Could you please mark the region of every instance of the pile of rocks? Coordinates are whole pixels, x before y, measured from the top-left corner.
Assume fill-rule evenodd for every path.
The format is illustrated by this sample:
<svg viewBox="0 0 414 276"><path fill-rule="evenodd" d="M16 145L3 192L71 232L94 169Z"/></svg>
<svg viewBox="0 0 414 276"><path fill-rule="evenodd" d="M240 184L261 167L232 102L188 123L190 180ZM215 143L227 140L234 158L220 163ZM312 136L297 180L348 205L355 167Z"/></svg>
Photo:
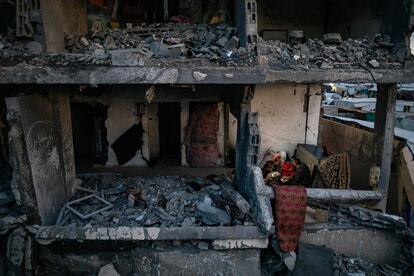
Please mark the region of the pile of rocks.
<svg viewBox="0 0 414 276"><path fill-rule="evenodd" d="M135 177L125 178L117 175L84 178L84 184L78 190L74 198L74 202L89 194L94 193L112 205L110 209L97 213L86 219L80 217L66 207L56 225L66 226L89 227L97 226L114 227L120 226L139 227L180 227L203 226L234 225L254 225L250 211L250 206L225 177L198 178L165 176L143 177ZM74 204L68 203L71 207L83 214L93 213L103 206L96 200L84 200Z"/></svg>
<svg viewBox="0 0 414 276"><path fill-rule="evenodd" d="M300 70L344 68L370 68L372 69L401 68L404 55L400 55L397 48L391 43L391 39L385 35L378 35L373 39L368 38L343 40L339 34L326 34L323 39L308 39L304 41L299 40L294 43L289 43L278 41L268 41L260 40L258 44L258 49L259 55L263 57L261 62L267 62L271 67Z"/></svg>
<svg viewBox="0 0 414 276"><path fill-rule="evenodd" d="M409 275L410 271L410 268L402 263L395 265L383 264L385 265L378 265L360 258L355 258L349 257L342 255L336 255L334 259L334 265L333 269L334 271L334 275L342 275L346 276L353 275L367 276L386 275Z"/></svg>
<svg viewBox="0 0 414 276"><path fill-rule="evenodd" d="M159 24L147 26L140 26L124 29L112 29L98 28L94 31L90 33L88 37L81 37L72 35L66 36L66 47L69 52L74 53L88 53L92 55L105 56L112 56L113 51L123 50L140 51L144 52L143 56L148 58L152 57L175 58L179 59L196 58L203 58L214 61L220 61L244 59L249 57L246 49L241 47L237 35L237 29L224 24L216 26L206 25L180 24L169 23L167 24Z"/></svg>
<svg viewBox="0 0 414 276"><path fill-rule="evenodd" d="M198 61L203 62L219 63L225 65L244 65L249 64L255 60L255 55L248 52L246 48L240 46L237 29L225 24L215 26L209 25L181 24L170 23L166 24L143 25L124 29L114 29L94 23L94 26L87 36L82 36L74 34L67 34L65 38L66 53L56 54L47 54L41 44L37 42L23 41L16 40L12 32L5 36L0 36L0 56L2 64L23 62L34 65L74 65L81 64L111 66L146 66L157 65L160 60L171 62L175 61L181 63Z"/></svg>

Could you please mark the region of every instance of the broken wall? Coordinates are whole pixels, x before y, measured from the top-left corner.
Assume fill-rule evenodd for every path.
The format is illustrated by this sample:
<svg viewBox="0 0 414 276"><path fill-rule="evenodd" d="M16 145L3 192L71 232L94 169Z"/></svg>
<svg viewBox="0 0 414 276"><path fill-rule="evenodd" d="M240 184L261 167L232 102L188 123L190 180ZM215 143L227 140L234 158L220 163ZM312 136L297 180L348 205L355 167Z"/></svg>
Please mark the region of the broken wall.
<svg viewBox="0 0 414 276"><path fill-rule="evenodd" d="M261 136L261 152L265 151L272 147L276 150L283 150L293 155L298 143L304 143L316 145L318 138L318 132L320 112L321 97L320 93L321 89L321 85L257 85L255 95L251 103L252 112L259 112L259 125Z"/></svg>
<svg viewBox="0 0 414 276"><path fill-rule="evenodd" d="M11 164L13 168L13 186L17 188L14 192L18 203L31 211L29 215L34 216L38 213L42 224L49 225L54 222L58 213L70 194L74 184L74 170L70 163L72 159L70 149L63 148L63 144L69 137L70 131L64 121L70 121L70 117L65 110L65 100L56 98L52 101L47 95L34 95L6 98L8 113L8 120L12 128L9 135L11 152ZM53 102L60 102L61 109L54 106Z"/></svg>
<svg viewBox="0 0 414 276"><path fill-rule="evenodd" d="M181 135L181 165L185 166L187 165L202 166L198 163L190 164L187 152L190 150L191 134L188 138L186 134L191 119L190 112L192 104L213 103L217 103L218 117L217 119L215 140L216 156L215 166L223 166L229 142L227 141L228 137L228 110L222 99L222 91L213 86L197 87L184 86L180 87L156 86L153 98L149 104L146 94L149 86L135 86L122 89L122 95L120 90L109 87L101 87L97 89L90 90L82 95L76 94L72 95L72 102L96 102L108 106L107 118L105 123L106 127L108 144L108 159L106 166L111 167L120 165L129 166L146 166L154 160L158 158L160 154L159 133L158 103L180 103L181 109L180 119ZM119 164L117 157L112 147L113 143L116 141L134 125L140 123L142 124L143 131L141 148L130 161L124 164ZM232 125L233 133L237 125L233 121ZM208 114L201 114L206 117L208 119ZM200 158L206 158L203 154ZM88 94L89 92L91 96L84 96ZM238 91L235 87L233 91ZM230 94L233 92L226 92Z"/></svg>
<svg viewBox="0 0 414 276"><path fill-rule="evenodd" d="M393 35L394 41L404 41L404 32L408 30L409 7L409 1L405 0L397 0L393 1L381 0L336 1L324 0L307 1L301 0L284 1L280 0L258 0L258 25L259 31L268 29L281 30L303 30L306 36L310 38L319 37L324 33L339 32L345 38L362 38L365 36L374 36L375 34L382 33Z"/></svg>

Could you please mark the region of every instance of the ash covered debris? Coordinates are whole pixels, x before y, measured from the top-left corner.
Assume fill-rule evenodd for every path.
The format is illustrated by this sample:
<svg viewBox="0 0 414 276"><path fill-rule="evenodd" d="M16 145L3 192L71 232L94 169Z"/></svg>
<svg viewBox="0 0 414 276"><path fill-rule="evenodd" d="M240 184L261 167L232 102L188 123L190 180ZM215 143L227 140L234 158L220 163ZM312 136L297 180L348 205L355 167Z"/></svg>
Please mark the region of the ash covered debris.
<svg viewBox="0 0 414 276"><path fill-rule="evenodd" d="M93 65L106 66L129 66L133 67L188 64L197 65L252 66L257 64L256 53L247 49L240 44L237 29L226 24L215 25L199 24L167 23L159 23L151 25L142 25L123 29L109 28L105 26L95 27L85 36L77 34L67 34L65 38L66 53L51 54L45 53L44 46L35 41L17 40L12 32L0 37L0 62L4 65L14 65L20 63L41 66ZM404 57L402 48L393 44L389 36L381 34L374 38L352 39L342 40L340 34L327 34L320 38L310 39L296 38L288 43L280 41L266 41L260 38L257 44L260 65L268 65L272 68L281 69L305 70L318 69L326 70L333 69L402 69Z"/></svg>
<svg viewBox="0 0 414 276"><path fill-rule="evenodd" d="M402 68L402 64L404 55L401 55L400 49L392 43L390 37L386 35L378 35L373 39L366 37L362 39L352 39L342 40L339 34L333 35L326 34L323 39L309 39L293 43L289 43L278 41L265 41L260 39L258 43L258 55L264 57L265 61L269 66L278 68L299 70L322 69L344 69L359 68L382 69L394 69Z"/></svg>
<svg viewBox="0 0 414 276"><path fill-rule="evenodd" d="M0 37L0 50L2 63L11 64L23 62L35 65L72 65L81 64L111 66L147 66L156 65L165 60L180 62L191 62L198 61L240 66L251 64L255 58L255 54L240 46L237 29L226 24L215 25L197 24L178 24L172 23L164 24L158 23L150 26L145 25L123 29L116 29L101 27L91 30L86 37L75 34L67 34L65 38L66 53L54 54L48 54L41 48L37 42L32 42L17 40L12 33Z"/></svg>
<svg viewBox="0 0 414 276"><path fill-rule="evenodd" d="M344 276L353 275L369 276L384 275L408 275L409 271L407 266L403 263L392 265L386 264L380 265L364 260L360 258L355 258L342 255L335 255L334 260L334 275Z"/></svg>
<svg viewBox="0 0 414 276"><path fill-rule="evenodd" d="M82 214L95 214L87 218L78 215L66 207L57 221L57 225L66 226L89 227L99 226L112 227L122 226L137 227L148 227L152 226L165 227L215 226L222 225L255 225L252 218L249 205L224 177L217 177L201 178L166 176L142 177L133 177L125 178L118 175L105 175L105 177L93 177L85 178L85 183L77 192L70 204L72 208ZM100 211L103 207L108 206L95 198L100 196L114 207ZM92 193L97 196L77 202L75 201Z"/></svg>

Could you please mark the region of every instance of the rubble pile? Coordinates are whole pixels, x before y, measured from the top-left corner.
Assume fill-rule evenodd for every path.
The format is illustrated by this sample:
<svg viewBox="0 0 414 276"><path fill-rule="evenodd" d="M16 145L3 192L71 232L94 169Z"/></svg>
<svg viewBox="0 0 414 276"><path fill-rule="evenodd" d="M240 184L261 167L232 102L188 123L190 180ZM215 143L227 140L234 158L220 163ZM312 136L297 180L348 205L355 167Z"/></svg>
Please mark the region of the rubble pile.
<svg viewBox="0 0 414 276"><path fill-rule="evenodd" d="M356 206L338 205L335 204L318 208L328 209L329 213L329 223L342 227L351 226L360 226L392 231L398 234L404 242L404 246L401 252L399 262L392 267L391 266L387 266L378 272L393 268L398 274L399 269L405 270L409 269L414 270L414 233L407 226L403 218L396 216ZM379 275L383 273L373 274L368 273L368 275ZM385 273L386 276L391 274Z"/></svg>
<svg viewBox="0 0 414 276"><path fill-rule="evenodd" d="M258 52L259 56L263 56L269 66L283 69L306 70L314 69L355 68L382 69L402 68L401 55L398 54L398 49L391 43L391 39L385 35L378 35L373 39L368 38L343 40L339 34L326 34L323 39L308 39L304 42L293 43L289 43L278 41L265 41L260 39L258 43Z"/></svg>
<svg viewBox="0 0 414 276"><path fill-rule="evenodd" d="M329 205L329 221L338 225L345 225L362 226L374 228L385 229L389 229L406 234L405 232L409 230L403 218L380 212L353 205L352 206L342 205L335 205Z"/></svg>
<svg viewBox="0 0 414 276"><path fill-rule="evenodd" d="M250 211L250 206L225 177L196 178L167 176L143 177L133 177L127 178L117 175L105 176L104 178L96 176L85 178L82 187L77 187L77 192L73 200L67 203L58 218L56 225L63 226L88 227L100 226L109 227L125 226L132 227L180 227L203 226L234 225L254 225Z"/></svg>
<svg viewBox="0 0 414 276"><path fill-rule="evenodd" d="M250 64L255 58L254 54L248 52L246 48L240 46L236 28L223 24L215 26L211 25L179 24L172 23L164 24L159 23L154 25L145 25L122 29L114 29L103 26L93 27L87 36L82 36L75 34L66 34L65 39L66 53L54 54L47 54L39 42L17 41L11 33L6 36L0 36L0 56L3 64L24 62L34 65L72 65L80 64L110 66L151 66L158 65L163 62L174 62L183 63L196 61L218 63L225 65L236 65L240 66Z"/></svg>
<svg viewBox="0 0 414 276"><path fill-rule="evenodd" d="M140 26L124 29L99 29L91 32L87 38L70 35L66 37L66 47L69 52L74 53L78 53L89 54L89 58L81 61L96 64L104 64L110 61L112 65L119 66L125 65L131 66L144 65L148 59L161 57L166 58L181 59L204 58L213 61L229 61L244 60L250 57L245 48L239 46L239 41L236 28L223 24L217 26L207 25L177 24L170 23L168 24L159 24L147 26ZM121 59L120 55L135 53L136 58L127 62Z"/></svg>
<svg viewBox="0 0 414 276"><path fill-rule="evenodd" d="M368 261L364 260L360 258L355 258L342 255L336 255L334 259L334 275L344 276L353 275L369 276L386 275L408 275L407 267L402 265L398 266L394 266L386 264L382 265L377 265Z"/></svg>
<svg viewBox="0 0 414 276"><path fill-rule="evenodd" d="M16 209L16 203L14 195L12 191L11 184L11 169L8 166L0 168L0 236L7 233L22 224L27 220L27 216L22 213L17 207Z"/></svg>

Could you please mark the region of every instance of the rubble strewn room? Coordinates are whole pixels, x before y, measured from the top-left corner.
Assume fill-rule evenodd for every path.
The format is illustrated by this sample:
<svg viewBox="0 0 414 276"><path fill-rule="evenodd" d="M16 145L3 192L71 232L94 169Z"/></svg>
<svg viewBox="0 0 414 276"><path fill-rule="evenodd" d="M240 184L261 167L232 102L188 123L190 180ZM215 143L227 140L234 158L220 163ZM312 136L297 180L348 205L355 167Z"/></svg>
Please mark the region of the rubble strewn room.
<svg viewBox="0 0 414 276"><path fill-rule="evenodd" d="M289 1L273 0L0 0L0 238L0 275L359 275L410 275L414 268L414 102L414 68L411 39L414 22L414 6L411 0Z"/></svg>

